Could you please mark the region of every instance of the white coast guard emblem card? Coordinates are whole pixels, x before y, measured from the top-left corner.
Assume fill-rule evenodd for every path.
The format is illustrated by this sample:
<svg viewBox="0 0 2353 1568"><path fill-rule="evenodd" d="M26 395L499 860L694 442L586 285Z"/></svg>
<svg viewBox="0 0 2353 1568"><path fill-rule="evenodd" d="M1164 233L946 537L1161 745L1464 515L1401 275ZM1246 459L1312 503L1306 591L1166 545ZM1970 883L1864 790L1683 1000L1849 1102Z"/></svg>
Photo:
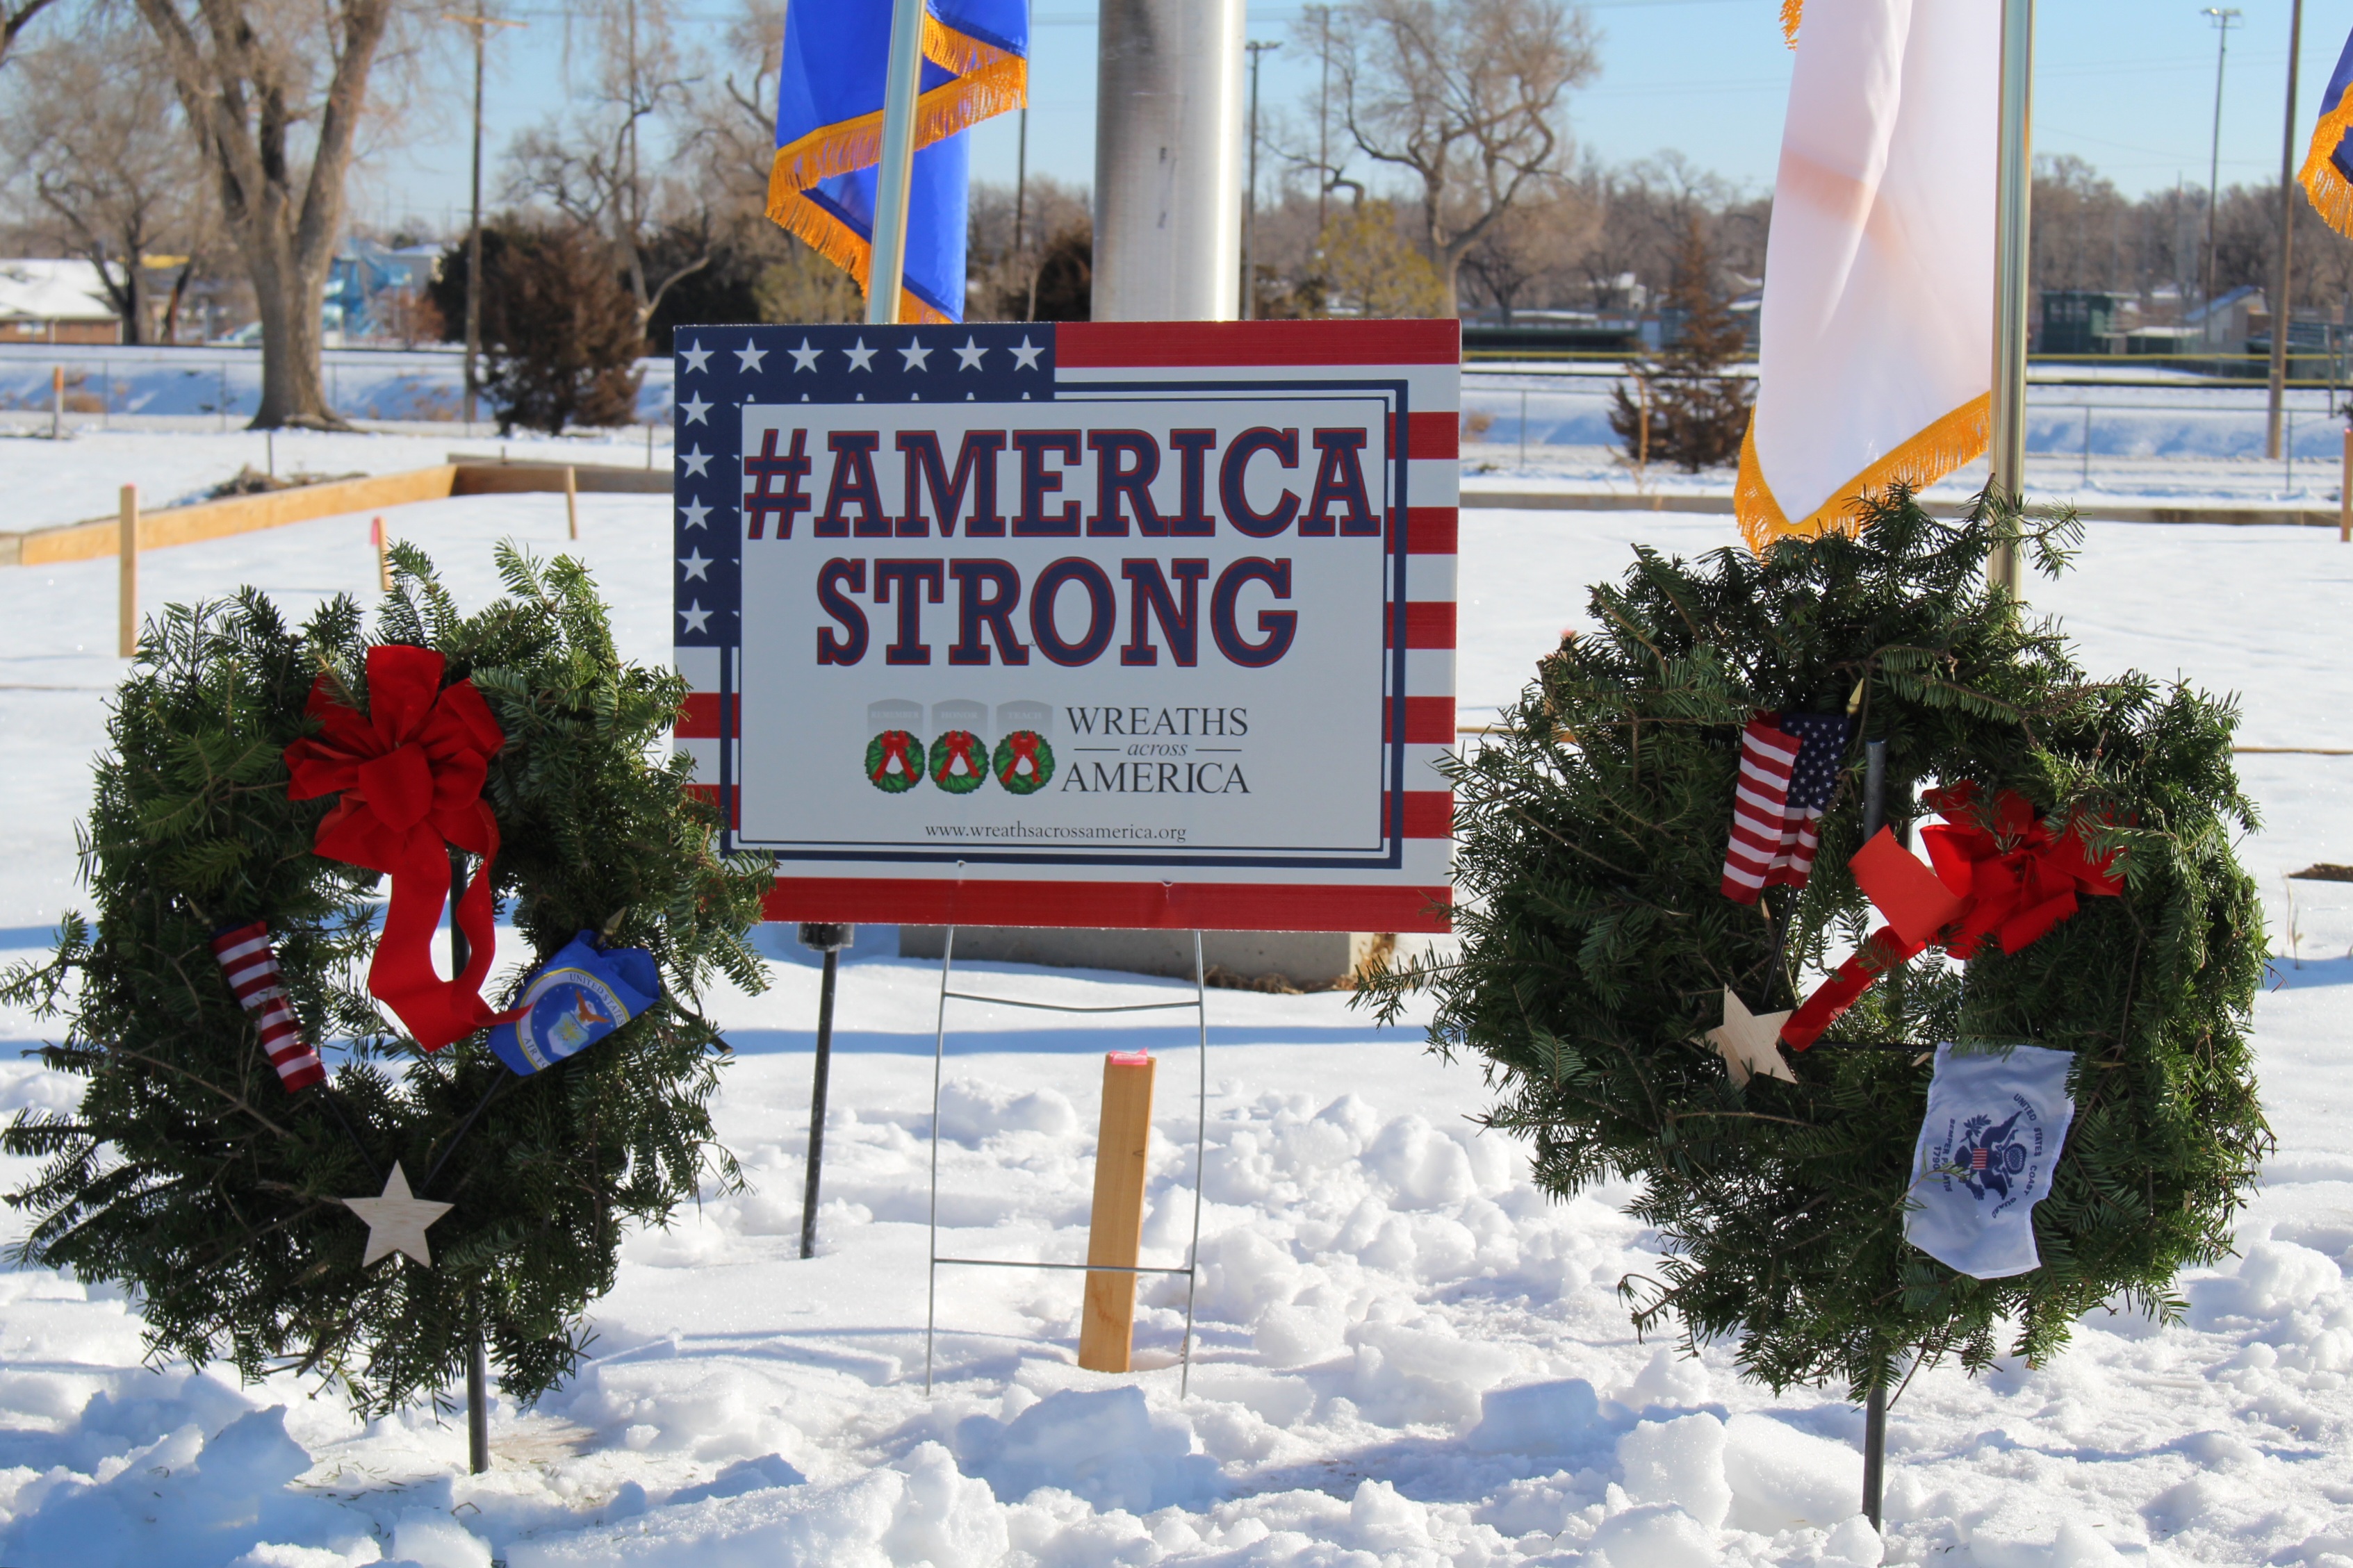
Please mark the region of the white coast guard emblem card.
<svg viewBox="0 0 2353 1568"><path fill-rule="evenodd" d="M695 692L677 735L729 820L728 847L777 857L771 919L1169 928L1446 930L1452 799L1434 764L1453 742L1459 330L1453 321L681 328L676 346L676 660Z"/></svg>

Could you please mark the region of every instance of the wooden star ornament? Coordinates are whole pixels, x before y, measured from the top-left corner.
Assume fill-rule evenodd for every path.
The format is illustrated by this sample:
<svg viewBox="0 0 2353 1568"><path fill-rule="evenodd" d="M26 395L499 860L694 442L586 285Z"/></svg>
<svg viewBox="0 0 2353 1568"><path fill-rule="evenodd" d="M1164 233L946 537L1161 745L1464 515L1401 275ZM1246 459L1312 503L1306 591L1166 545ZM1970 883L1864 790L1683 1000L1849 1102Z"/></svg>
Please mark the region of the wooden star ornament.
<svg viewBox="0 0 2353 1568"><path fill-rule="evenodd" d="M1758 1074L1795 1084L1798 1080L1779 1050L1779 1034L1791 1014L1790 1009L1755 1016L1729 986L1724 992L1724 1023L1704 1037L1724 1058L1736 1087L1745 1086L1751 1077Z"/></svg>
<svg viewBox="0 0 2353 1568"><path fill-rule="evenodd" d="M429 1268L432 1259L424 1232L454 1205L414 1197L401 1165L396 1161L381 1196L347 1198L341 1202L369 1226L368 1245L362 1264L363 1268L396 1251Z"/></svg>

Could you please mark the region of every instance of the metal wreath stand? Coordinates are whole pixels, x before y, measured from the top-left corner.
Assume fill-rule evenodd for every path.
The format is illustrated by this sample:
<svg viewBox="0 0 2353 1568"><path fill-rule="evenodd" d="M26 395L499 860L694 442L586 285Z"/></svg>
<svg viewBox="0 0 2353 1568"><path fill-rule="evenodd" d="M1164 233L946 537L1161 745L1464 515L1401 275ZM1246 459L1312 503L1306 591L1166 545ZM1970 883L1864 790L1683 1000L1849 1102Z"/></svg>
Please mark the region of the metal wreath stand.
<svg viewBox="0 0 2353 1568"><path fill-rule="evenodd" d="M924 1388L927 1396L933 1390L937 1271L941 1266L1042 1269L1087 1273L1184 1276L1187 1283L1185 1327L1180 1351L1180 1398L1188 1396L1206 1152L1207 990L1200 931L1192 931L1197 994L1195 1001L1081 1006L950 990L955 926L948 925L944 934L936 1026L931 1135L929 1227ZM951 999L1070 1014L1112 1014L1194 1008L1198 1016L1198 1067L1197 1083L1196 1174L1191 1236L1187 1265L1178 1268L942 1257L937 1246L939 1183L939 1107L944 1068L946 1006Z"/></svg>

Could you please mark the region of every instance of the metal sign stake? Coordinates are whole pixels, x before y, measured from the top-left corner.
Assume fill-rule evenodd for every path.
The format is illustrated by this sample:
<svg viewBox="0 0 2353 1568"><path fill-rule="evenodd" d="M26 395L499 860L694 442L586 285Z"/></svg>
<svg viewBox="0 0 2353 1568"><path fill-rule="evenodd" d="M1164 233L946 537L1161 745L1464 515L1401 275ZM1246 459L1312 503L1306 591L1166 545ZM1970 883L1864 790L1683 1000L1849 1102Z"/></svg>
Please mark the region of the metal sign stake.
<svg viewBox="0 0 2353 1568"><path fill-rule="evenodd" d="M945 929L936 1026L932 1123L924 1390L929 1395L934 1387L937 1268L942 1266L1182 1276L1187 1280L1185 1331L1180 1351L1180 1397L1188 1396L1206 1155L1207 986L1199 931L1192 932L1196 972L1196 999L1191 1002L1080 1005L1035 1002L1002 995L950 990L955 929L952 924ZM939 1105L944 1072L946 1004L953 999L1053 1012L1087 1015L1196 1009L1198 1038L1196 1176L1190 1244L1187 1264L1181 1267L1124 1266L1081 1262L963 1258L940 1255L937 1244Z"/></svg>

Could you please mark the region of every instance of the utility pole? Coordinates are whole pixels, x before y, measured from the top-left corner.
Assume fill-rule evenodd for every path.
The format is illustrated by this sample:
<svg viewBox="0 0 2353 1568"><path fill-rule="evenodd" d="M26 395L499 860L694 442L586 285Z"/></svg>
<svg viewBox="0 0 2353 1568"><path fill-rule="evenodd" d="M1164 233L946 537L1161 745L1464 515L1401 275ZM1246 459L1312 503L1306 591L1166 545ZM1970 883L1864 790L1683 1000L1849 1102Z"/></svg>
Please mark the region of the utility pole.
<svg viewBox="0 0 2353 1568"><path fill-rule="evenodd" d="M2299 192L2295 181L2295 152L2298 123L2299 64L2303 0L2293 0L2285 99L2285 120L2282 159L2279 258L2276 284L2271 305L2272 337L2266 454L2274 461L2283 456L2285 382L2287 376L2293 274L2293 230Z"/></svg>
<svg viewBox="0 0 2353 1568"><path fill-rule="evenodd" d="M1250 57L1249 139L1243 233L1240 317L1244 320L1255 319L1255 274L1254 246L1258 159L1260 138L1260 72L1263 53L1281 47L1280 43L1253 41L1244 44Z"/></svg>
<svg viewBox="0 0 2353 1568"><path fill-rule="evenodd" d="M1013 238L1013 251L1018 258L1025 251L1027 132L1029 110L1026 100L1018 111L1018 132L1017 160L1017 188Z"/></svg>
<svg viewBox="0 0 2353 1568"><path fill-rule="evenodd" d="M1331 70L1330 57L1330 9L1328 5L1317 6L1322 68L1319 94L1318 127L1317 246L1320 252L1327 219L1328 195L1331 185L1328 138L1328 105Z"/></svg>
<svg viewBox="0 0 2353 1568"><path fill-rule="evenodd" d="M478 363L480 349L480 308L482 257L481 189L485 53L485 38L489 27L522 27L527 24L476 15L444 14L443 20L468 26L472 35L474 67L471 169L471 194L465 317L464 419L470 431L476 419L479 387Z"/></svg>
<svg viewBox="0 0 2353 1568"><path fill-rule="evenodd" d="M2238 8L2209 7L2201 12L2211 20L2218 32L2218 61L2210 161L2210 179L2203 288L2204 300L2210 306L2214 297L2216 260L2216 213L2219 175L2219 141L2222 108L2228 32L2240 24L2243 15ZM2210 337L2213 327L2210 314L2207 325Z"/></svg>

